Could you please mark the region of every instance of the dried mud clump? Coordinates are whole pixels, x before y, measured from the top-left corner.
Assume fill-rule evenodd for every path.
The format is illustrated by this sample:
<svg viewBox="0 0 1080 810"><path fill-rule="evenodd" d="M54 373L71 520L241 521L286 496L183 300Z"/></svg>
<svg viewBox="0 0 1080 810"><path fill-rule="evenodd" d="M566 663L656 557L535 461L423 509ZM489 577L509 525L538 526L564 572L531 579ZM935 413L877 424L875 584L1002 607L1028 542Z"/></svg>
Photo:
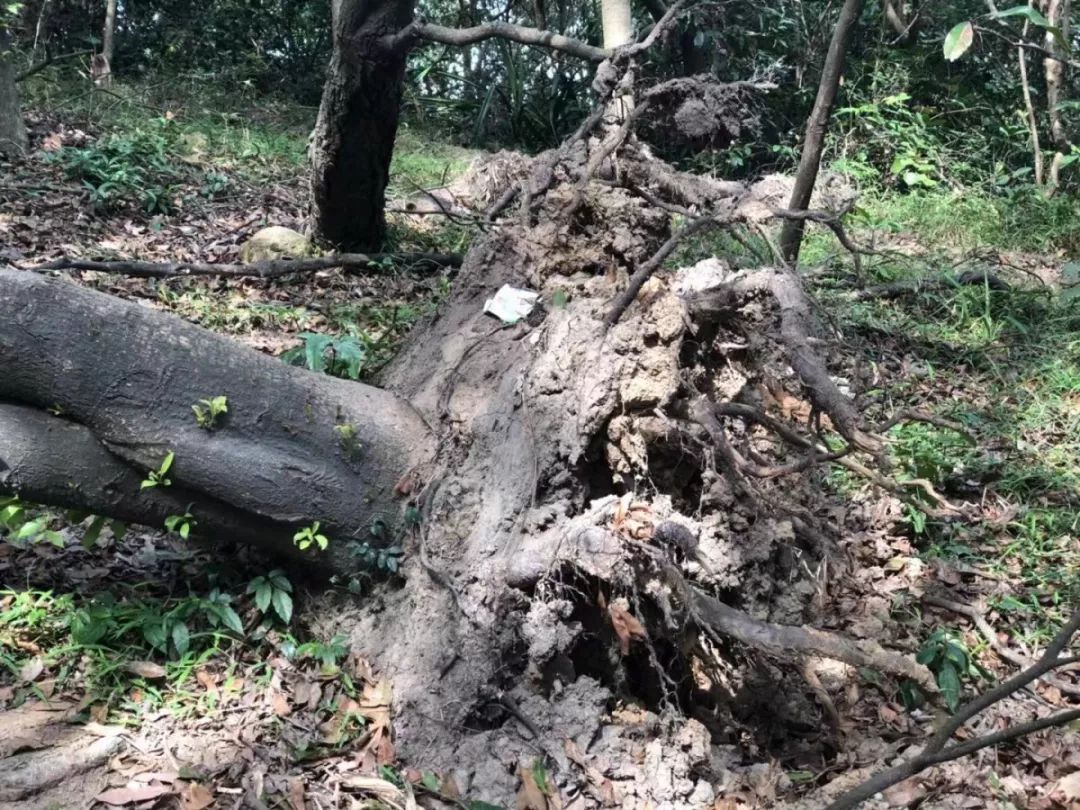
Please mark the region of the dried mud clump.
<svg viewBox="0 0 1080 810"><path fill-rule="evenodd" d="M638 132L650 143L667 146L711 147L726 147L732 143L749 140L760 126L759 91L744 83L726 84L709 75L698 75L671 80L656 86L645 95L650 107Z"/></svg>

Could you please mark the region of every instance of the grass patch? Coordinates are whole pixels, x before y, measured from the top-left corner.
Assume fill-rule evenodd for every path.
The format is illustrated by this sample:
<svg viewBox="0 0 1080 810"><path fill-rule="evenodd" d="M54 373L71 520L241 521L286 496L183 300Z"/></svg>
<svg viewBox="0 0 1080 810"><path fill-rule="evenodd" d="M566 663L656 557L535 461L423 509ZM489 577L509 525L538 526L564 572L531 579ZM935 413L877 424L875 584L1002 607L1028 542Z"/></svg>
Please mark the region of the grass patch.
<svg viewBox="0 0 1080 810"><path fill-rule="evenodd" d="M998 520L969 525L933 521L910 509L907 526L923 557L963 561L1001 578L1006 585L993 598L993 608L1016 619L1016 630L1032 644L1044 639L1080 599L1080 317L1072 302L1049 290L1016 288L998 292L977 284L883 300L853 302L841 296L826 298L828 310L852 339L861 343L869 362L903 363L907 375L889 379L890 409L907 406L927 409L961 424L970 435L920 423L898 425L888 435L899 478L925 478L948 497L981 500L1000 512ZM929 258L873 263L874 281L940 275L943 262L933 255L953 247L1034 247L1072 238L1069 230L1032 215L1033 231L1025 236L1013 229L993 200L956 200L952 208L942 195L906 195L876 203L917 232ZM1041 211L1069 209L1074 200L1040 201ZM830 483L840 491L853 485L844 475L830 475ZM1023 210L1009 215L1022 220Z"/></svg>
<svg viewBox="0 0 1080 810"><path fill-rule="evenodd" d="M859 227L890 233L912 233L924 246L939 245L954 251L964 251L984 247L1031 251L1064 250L1071 253L1080 249L1080 201L1068 194L1047 198L1041 190L1022 187L1005 196L992 196L974 188L955 192L917 191L903 194L870 192L860 198L858 213L852 220Z"/></svg>

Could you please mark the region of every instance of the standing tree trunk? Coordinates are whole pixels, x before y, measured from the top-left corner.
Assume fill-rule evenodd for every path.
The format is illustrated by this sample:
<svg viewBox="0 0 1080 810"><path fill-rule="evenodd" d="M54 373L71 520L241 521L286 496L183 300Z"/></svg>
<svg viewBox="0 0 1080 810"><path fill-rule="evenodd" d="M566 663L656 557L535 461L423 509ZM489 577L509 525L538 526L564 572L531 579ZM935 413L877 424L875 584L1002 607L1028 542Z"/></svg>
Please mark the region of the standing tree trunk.
<svg viewBox="0 0 1080 810"><path fill-rule="evenodd" d="M1032 143L1035 184L1042 187L1044 180L1044 173L1043 158L1038 128L1038 123L1032 96L1030 81L1027 66L1026 48L1022 45L1018 47L1019 74L1021 79L1022 94L1025 106L1026 118ZM1026 42L1030 26L1030 20L1025 20L1022 31L1021 40ZM1034 8L1034 0L1029 0L1029 8Z"/></svg>
<svg viewBox="0 0 1080 810"><path fill-rule="evenodd" d="M28 147L28 139L22 117L15 80L15 73L9 35L6 30L0 28L0 154L24 154Z"/></svg>
<svg viewBox="0 0 1080 810"><path fill-rule="evenodd" d="M904 0L883 0L882 9L885 20L896 36L892 44L908 46L914 42L918 31L920 16L920 9L906 9Z"/></svg>
<svg viewBox="0 0 1080 810"><path fill-rule="evenodd" d="M117 7L117 0L106 0L106 14L103 28L101 57L103 57L105 73L101 80L101 84L106 85L111 83L111 79L114 56L114 45L115 23Z"/></svg>
<svg viewBox="0 0 1080 810"><path fill-rule="evenodd" d="M334 0L332 30L333 50L310 152L312 164L311 186L313 205L311 224L314 237L342 249L366 251L379 248L385 236L384 202L403 89L406 49L386 46L385 38L396 34L412 20L413 0Z"/></svg>
<svg viewBox="0 0 1080 810"><path fill-rule="evenodd" d="M1050 0L1046 9L1046 17L1050 27L1057 29L1057 35L1048 29L1045 36L1045 49L1054 55L1045 57L1044 66L1047 89L1047 102L1050 124L1050 134L1056 151L1050 163L1048 183L1048 193L1053 193L1058 188L1061 163L1071 149L1062 114L1061 106L1066 101L1064 53L1060 42L1069 42L1070 32L1070 0Z"/></svg>
<svg viewBox="0 0 1080 810"><path fill-rule="evenodd" d="M863 0L845 0L832 37L820 80L816 100L808 121L798 171L788 209L796 211L804 211L809 207L818 174L825 138L843 70L846 54L863 5ZM805 227L805 220L791 219L784 224L780 240L780 249L785 260L792 264L797 262Z"/></svg>
<svg viewBox="0 0 1080 810"><path fill-rule="evenodd" d="M600 0L603 43L605 49L612 50L628 44L633 40L633 33L630 0ZM621 123L631 111L633 104L633 98L629 94L613 97L607 111L608 123L614 125Z"/></svg>

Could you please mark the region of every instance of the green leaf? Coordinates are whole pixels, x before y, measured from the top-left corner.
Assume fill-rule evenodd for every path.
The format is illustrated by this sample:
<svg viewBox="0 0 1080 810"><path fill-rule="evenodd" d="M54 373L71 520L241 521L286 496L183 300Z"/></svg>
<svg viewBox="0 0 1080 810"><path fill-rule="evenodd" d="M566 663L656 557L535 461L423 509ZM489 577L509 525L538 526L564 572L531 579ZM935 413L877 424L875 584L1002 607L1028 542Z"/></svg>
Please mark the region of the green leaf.
<svg viewBox="0 0 1080 810"><path fill-rule="evenodd" d="M916 657L916 661L917 663L925 666L930 664L938 655L938 647L932 643L928 643L922 648L921 648Z"/></svg>
<svg viewBox="0 0 1080 810"><path fill-rule="evenodd" d="M174 452L170 451L164 458L159 469L159 474L163 476L168 472L172 465L174 460Z"/></svg>
<svg viewBox="0 0 1080 810"><path fill-rule="evenodd" d="M901 700L905 707L910 710L920 707L925 703L926 697L916 683L910 680L904 680L900 686L900 694Z"/></svg>
<svg viewBox="0 0 1080 810"><path fill-rule="evenodd" d="M500 806L494 805L484 801L478 800L469 801L468 810L505 810Z"/></svg>
<svg viewBox="0 0 1080 810"><path fill-rule="evenodd" d="M441 782L435 774L430 772L424 772L421 778L421 782L425 788L433 792L439 792Z"/></svg>
<svg viewBox="0 0 1080 810"><path fill-rule="evenodd" d="M109 526L115 540L120 541L125 536L127 529L125 522L114 520L109 522Z"/></svg>
<svg viewBox="0 0 1080 810"><path fill-rule="evenodd" d="M231 606L222 604L218 606L217 613L226 627L238 634L243 635L243 625L239 616Z"/></svg>
<svg viewBox="0 0 1080 810"><path fill-rule="evenodd" d="M937 673L937 682L947 706L951 711L955 711L959 706L961 685L958 672L951 662L946 661Z"/></svg>
<svg viewBox="0 0 1080 810"><path fill-rule="evenodd" d="M101 516L95 516L86 530L83 537L82 546L89 549L95 545L106 522L105 518Z"/></svg>
<svg viewBox="0 0 1080 810"><path fill-rule="evenodd" d="M255 599L256 605L260 612L265 613L270 605L272 596L273 590L269 583L264 581L256 588L255 595Z"/></svg>
<svg viewBox="0 0 1080 810"><path fill-rule="evenodd" d="M37 519L23 524L15 535L15 540L26 540L37 536L43 530L45 520L42 517Z"/></svg>
<svg viewBox="0 0 1080 810"><path fill-rule="evenodd" d="M292 592L292 586L285 574L281 569L275 569L269 573L268 578L275 589L282 590L288 592Z"/></svg>
<svg viewBox="0 0 1080 810"><path fill-rule="evenodd" d="M969 667L969 657L967 651L962 647L953 642L946 642L945 647L945 656L947 660L953 663L959 672L966 672Z"/></svg>
<svg viewBox="0 0 1080 810"><path fill-rule="evenodd" d="M1011 17L1020 16L1025 18L1035 25L1045 28L1050 28L1049 20L1040 12L1036 9L1026 5L1022 5L999 11L995 16L996 20Z"/></svg>
<svg viewBox="0 0 1080 810"><path fill-rule="evenodd" d="M159 617L154 617L141 625L141 631L144 638L153 648L162 649L166 646L166 635L164 627Z"/></svg>
<svg viewBox="0 0 1080 810"><path fill-rule="evenodd" d="M189 537L191 525L188 521L183 521L180 526L179 534L182 539L187 540Z"/></svg>
<svg viewBox="0 0 1080 810"><path fill-rule="evenodd" d="M190 634L187 625L183 622L178 622L172 626L171 635L174 647L177 653L178 657L183 657L189 649L190 643Z"/></svg>
<svg viewBox="0 0 1080 810"><path fill-rule="evenodd" d="M974 30L971 22L967 21L954 26L945 37L943 48L944 57L948 61L953 62L960 58L971 46L973 42Z"/></svg>
<svg viewBox="0 0 1080 810"><path fill-rule="evenodd" d="M554 291L552 298L552 305L558 309L564 309L568 303L569 297L567 292L561 288Z"/></svg>
<svg viewBox="0 0 1080 810"><path fill-rule="evenodd" d="M283 590L273 589L272 599L274 610L284 623L288 624L290 622L293 610L293 602L291 596Z"/></svg>

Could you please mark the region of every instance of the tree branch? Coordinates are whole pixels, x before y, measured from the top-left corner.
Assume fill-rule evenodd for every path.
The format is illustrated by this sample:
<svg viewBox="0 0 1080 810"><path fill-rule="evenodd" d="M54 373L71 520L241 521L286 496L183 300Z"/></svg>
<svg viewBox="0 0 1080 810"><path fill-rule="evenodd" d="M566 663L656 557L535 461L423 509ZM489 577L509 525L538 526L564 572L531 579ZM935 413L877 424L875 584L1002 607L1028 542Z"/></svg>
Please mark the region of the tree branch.
<svg viewBox="0 0 1080 810"><path fill-rule="evenodd" d="M392 44L396 45L417 39L421 39L456 46L464 46L494 38L501 38L527 45L557 50L588 61L601 62L611 57L614 52L554 32L496 21L466 28L451 28L422 21L415 21L393 37Z"/></svg>
<svg viewBox="0 0 1080 810"><path fill-rule="evenodd" d="M48 55L41 61L29 67L16 75L14 80L16 83L21 82L41 71L53 64L87 55L93 54L93 50L81 50L56 56Z"/></svg>
<svg viewBox="0 0 1080 810"><path fill-rule="evenodd" d="M19 268L35 272L58 270L73 270L115 273L141 278L166 278L182 276L200 276L277 278L294 272L309 272L340 267L348 272L353 268L379 268L388 260L396 264L424 264L434 266L460 266L462 259L460 254L414 253L377 253L373 254L332 254L327 256L304 259L276 259L240 264L185 262L166 262L162 263L132 260L102 261L63 257L30 268Z"/></svg>

